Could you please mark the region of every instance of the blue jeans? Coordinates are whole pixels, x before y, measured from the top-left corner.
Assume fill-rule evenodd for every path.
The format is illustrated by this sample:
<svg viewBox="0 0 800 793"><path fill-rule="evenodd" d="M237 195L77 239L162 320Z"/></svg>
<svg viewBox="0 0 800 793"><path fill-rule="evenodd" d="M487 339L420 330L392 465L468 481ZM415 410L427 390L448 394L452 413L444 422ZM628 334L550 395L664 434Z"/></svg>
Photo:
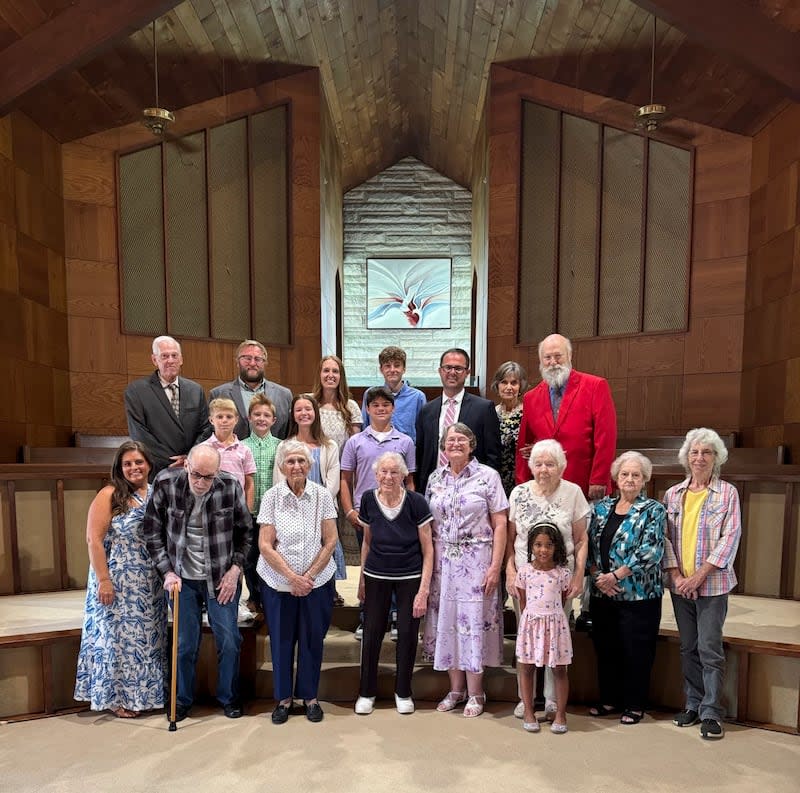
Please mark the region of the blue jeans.
<svg viewBox="0 0 800 793"><path fill-rule="evenodd" d="M195 672L202 634L202 605L205 604L210 626L215 639L218 665L216 691L216 698L224 706L238 701L238 683L241 636L238 627L238 605L241 592L241 583L237 588L236 596L228 604L220 605L216 599L208 594L207 582L182 579L182 588L179 594L180 607L178 633L178 651L177 704L187 707L192 705L194 698Z"/></svg>
<svg viewBox="0 0 800 793"><path fill-rule="evenodd" d="M720 722L724 715L721 699L725 668L722 628L727 614L728 595L709 596L691 600L671 593L673 607L680 636L680 650L687 710L697 711L701 719L714 719Z"/></svg>
<svg viewBox="0 0 800 793"><path fill-rule="evenodd" d="M261 589L263 607L269 630L273 675L274 698L279 702L294 697L309 700L317 697L322 663L324 638L330 626L333 608L334 577L314 590L302 598L288 592L278 591L263 583ZM295 676L295 653L297 659Z"/></svg>

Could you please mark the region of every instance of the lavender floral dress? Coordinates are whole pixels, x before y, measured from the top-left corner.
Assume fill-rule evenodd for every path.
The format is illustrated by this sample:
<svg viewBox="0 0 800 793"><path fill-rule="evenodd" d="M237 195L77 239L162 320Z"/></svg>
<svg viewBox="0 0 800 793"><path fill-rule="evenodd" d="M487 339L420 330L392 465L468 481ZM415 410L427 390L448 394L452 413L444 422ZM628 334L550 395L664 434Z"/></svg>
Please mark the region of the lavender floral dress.
<svg viewBox="0 0 800 793"><path fill-rule="evenodd" d="M487 597L483 594L482 585L492 557L493 533L490 516L507 509L508 504L499 474L494 470L472 459L457 477L452 474L448 465L436 470L428 481L426 496L434 518L433 529L434 565L423 639L423 654L437 670L458 669L480 674L485 666L499 666L502 662L502 615L498 591Z"/></svg>

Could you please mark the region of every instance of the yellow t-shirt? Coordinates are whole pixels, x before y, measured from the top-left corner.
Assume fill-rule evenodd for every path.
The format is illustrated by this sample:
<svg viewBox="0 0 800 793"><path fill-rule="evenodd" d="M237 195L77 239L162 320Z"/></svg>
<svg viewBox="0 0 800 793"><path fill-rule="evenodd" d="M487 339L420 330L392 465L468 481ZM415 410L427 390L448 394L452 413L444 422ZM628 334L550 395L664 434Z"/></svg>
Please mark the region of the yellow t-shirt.
<svg viewBox="0 0 800 793"><path fill-rule="evenodd" d="M696 572L696 561L698 526L701 508L708 495L708 489L706 488L698 492L686 491L684 503L683 518L681 532L681 556L683 567L683 575L688 578Z"/></svg>

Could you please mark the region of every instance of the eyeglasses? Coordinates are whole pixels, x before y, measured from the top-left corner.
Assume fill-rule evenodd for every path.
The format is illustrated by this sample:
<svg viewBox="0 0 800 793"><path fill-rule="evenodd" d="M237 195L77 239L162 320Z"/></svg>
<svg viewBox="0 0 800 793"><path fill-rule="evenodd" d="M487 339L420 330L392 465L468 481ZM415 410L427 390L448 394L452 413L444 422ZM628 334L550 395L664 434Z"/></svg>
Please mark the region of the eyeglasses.
<svg viewBox="0 0 800 793"><path fill-rule="evenodd" d="M238 360L246 362L253 362L259 364L265 363L265 358L260 356L246 355L240 355Z"/></svg>
<svg viewBox="0 0 800 793"><path fill-rule="evenodd" d="M208 483L212 483L216 479L217 472L212 473L214 474L205 475L194 471L191 466L187 466L188 471L190 476L193 481L203 481Z"/></svg>
<svg viewBox="0 0 800 793"><path fill-rule="evenodd" d="M297 465L304 466L308 466L309 464L308 460L304 457L291 457L284 460L284 465L291 467Z"/></svg>
<svg viewBox="0 0 800 793"><path fill-rule="evenodd" d="M444 372L451 373L461 374L467 371L468 369L467 367L454 365L443 365L439 368Z"/></svg>

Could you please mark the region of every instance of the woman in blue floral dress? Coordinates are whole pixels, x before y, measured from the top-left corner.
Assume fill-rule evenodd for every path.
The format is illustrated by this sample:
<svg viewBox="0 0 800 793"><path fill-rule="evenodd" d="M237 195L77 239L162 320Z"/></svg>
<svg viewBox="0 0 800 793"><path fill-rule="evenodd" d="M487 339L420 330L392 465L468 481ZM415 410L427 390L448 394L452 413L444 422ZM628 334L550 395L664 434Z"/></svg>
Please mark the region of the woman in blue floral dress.
<svg viewBox="0 0 800 793"><path fill-rule="evenodd" d="M483 687L483 667L502 665L503 621L498 589L505 547L508 502L498 473L472 457L476 444L475 434L464 423L457 423L445 429L441 445L448 463L434 472L428 480L426 495L434 518L433 535L434 563L423 642L423 654L433 659L434 669L449 671L450 691L436 708L441 712L453 710L457 705L466 702L463 713L467 717L479 716L483 711L486 699Z"/></svg>
<svg viewBox="0 0 800 793"><path fill-rule="evenodd" d="M116 452L111 471L111 483L99 492L90 506L87 523L87 541L90 565L87 587L84 623L78 661L74 698L79 701L90 701L92 710L110 710L120 718L133 718L143 711L163 707L166 660L166 605L163 590L141 534L145 506L150 494L148 479L152 466L151 456L140 442L129 441L122 444Z"/></svg>

